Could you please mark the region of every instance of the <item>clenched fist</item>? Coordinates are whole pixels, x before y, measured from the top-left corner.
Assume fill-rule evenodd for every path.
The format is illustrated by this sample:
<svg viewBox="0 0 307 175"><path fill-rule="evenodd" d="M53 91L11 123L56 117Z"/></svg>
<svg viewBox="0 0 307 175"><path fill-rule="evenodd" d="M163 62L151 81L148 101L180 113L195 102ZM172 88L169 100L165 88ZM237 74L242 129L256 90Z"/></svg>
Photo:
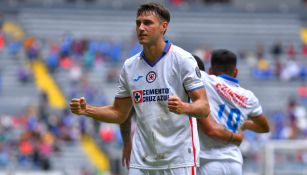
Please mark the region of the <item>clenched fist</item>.
<svg viewBox="0 0 307 175"><path fill-rule="evenodd" d="M186 103L182 102L180 98L176 96L170 96L168 100L168 105L169 111L173 112L177 114L183 114L185 111Z"/></svg>
<svg viewBox="0 0 307 175"><path fill-rule="evenodd" d="M86 107L86 101L84 97L80 97L82 98L75 98L71 100L70 105L70 109L72 113L79 115L85 115Z"/></svg>

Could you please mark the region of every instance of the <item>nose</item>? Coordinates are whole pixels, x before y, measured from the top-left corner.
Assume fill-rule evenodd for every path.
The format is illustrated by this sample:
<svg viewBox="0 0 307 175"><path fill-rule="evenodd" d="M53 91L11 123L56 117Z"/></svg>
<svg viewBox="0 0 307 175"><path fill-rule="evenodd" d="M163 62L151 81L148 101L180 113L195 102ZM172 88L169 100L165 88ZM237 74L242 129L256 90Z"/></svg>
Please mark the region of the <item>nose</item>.
<svg viewBox="0 0 307 175"><path fill-rule="evenodd" d="M144 25L145 24L141 23L136 27L140 30L144 30Z"/></svg>

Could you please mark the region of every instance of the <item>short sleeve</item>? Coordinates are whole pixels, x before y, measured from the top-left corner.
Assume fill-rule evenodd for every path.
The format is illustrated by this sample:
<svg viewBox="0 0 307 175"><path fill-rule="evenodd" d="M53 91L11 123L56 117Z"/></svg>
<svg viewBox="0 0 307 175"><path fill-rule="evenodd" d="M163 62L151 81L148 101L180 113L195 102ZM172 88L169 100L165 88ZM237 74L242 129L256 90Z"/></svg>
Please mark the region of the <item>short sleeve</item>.
<svg viewBox="0 0 307 175"><path fill-rule="evenodd" d="M252 93L251 104L251 110L248 116L251 117L258 116L262 114L263 113L262 108L259 101L257 97L255 97Z"/></svg>
<svg viewBox="0 0 307 175"><path fill-rule="evenodd" d="M121 70L120 76L119 78L118 89L115 97L118 98L123 98L130 97L130 93L129 88L127 82L127 75L125 70L125 66L123 66L123 68Z"/></svg>
<svg viewBox="0 0 307 175"><path fill-rule="evenodd" d="M201 73L199 68L198 67L196 62L192 56L191 54L191 57L182 58L180 65L181 69L180 74L181 72L181 76L183 83L184 86L187 91L192 91L196 89L204 87L204 85L201 79Z"/></svg>

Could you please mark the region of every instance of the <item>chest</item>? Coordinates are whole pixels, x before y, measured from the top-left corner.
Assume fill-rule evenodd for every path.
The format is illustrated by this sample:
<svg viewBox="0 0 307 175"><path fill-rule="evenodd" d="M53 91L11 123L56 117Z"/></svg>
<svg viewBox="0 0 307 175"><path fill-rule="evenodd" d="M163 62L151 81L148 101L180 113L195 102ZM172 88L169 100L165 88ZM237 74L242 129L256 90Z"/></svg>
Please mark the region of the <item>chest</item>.
<svg viewBox="0 0 307 175"><path fill-rule="evenodd" d="M170 59L166 58L164 60L160 60L158 63L153 66L148 65L145 61L141 59L134 64L131 69L131 72L129 73L127 78L128 82L128 86L131 91L141 89L159 89L168 88L171 86L176 85L181 82L180 77L180 71L178 67L175 62Z"/></svg>

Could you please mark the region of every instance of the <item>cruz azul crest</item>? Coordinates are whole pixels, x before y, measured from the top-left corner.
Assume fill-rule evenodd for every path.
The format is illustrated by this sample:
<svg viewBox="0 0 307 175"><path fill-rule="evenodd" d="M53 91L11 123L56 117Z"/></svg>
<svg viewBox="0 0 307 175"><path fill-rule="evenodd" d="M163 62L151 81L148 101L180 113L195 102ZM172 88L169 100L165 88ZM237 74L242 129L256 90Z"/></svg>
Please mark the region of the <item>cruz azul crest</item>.
<svg viewBox="0 0 307 175"><path fill-rule="evenodd" d="M156 73L154 71L150 71L146 76L146 81L149 83L151 83L155 81L156 77Z"/></svg>

